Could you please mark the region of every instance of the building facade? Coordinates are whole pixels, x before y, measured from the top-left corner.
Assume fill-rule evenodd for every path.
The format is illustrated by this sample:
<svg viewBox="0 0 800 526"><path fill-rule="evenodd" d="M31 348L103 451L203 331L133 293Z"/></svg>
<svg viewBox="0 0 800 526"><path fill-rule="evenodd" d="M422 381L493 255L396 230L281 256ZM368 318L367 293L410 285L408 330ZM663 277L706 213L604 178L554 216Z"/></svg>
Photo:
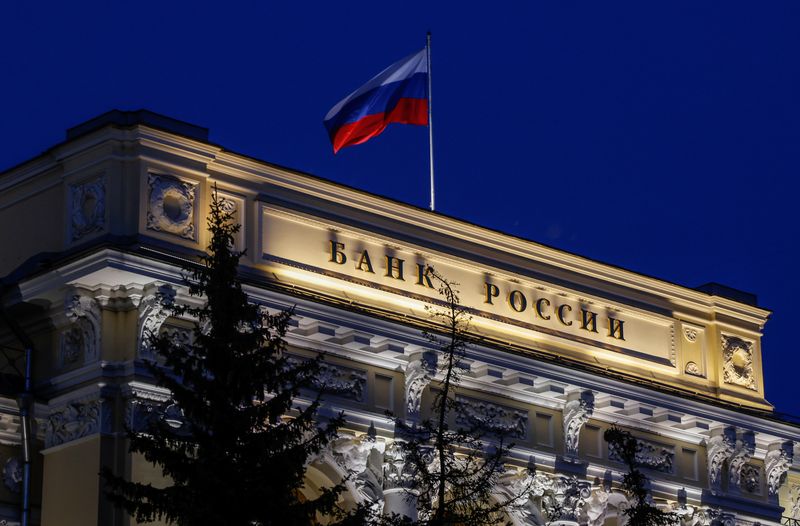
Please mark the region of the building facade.
<svg viewBox="0 0 800 526"><path fill-rule="evenodd" d="M760 339L770 311L758 307L753 296L713 284L692 290L240 155L209 142L205 129L146 112L110 112L68 131L65 142L0 175L0 296L0 351L2 387L0 391L0 524L20 524L24 499L30 502L30 524L77 526L134 524L105 501L97 472L105 465L138 481L159 482L161 471L127 452L124 427L137 428L169 395L148 376L143 361L154 358L147 336L166 332L180 342L191 338L192 320L170 317L169 304L195 302L181 280L181 265L208 244L205 220L214 184L241 226L237 246L249 249L242 263L243 282L253 300L271 309L296 308L287 339L291 352L303 357L324 351L325 411L344 411L348 422L339 439L309 466L304 491L308 496L354 472L344 499L413 515L413 505L401 496L409 480L387 410L410 419L424 417L437 381L436 355L420 331L431 323L426 307L441 301L425 270L429 266L458 285L462 303L471 308L473 343L467 353L468 372L457 395L469 410L464 416L511 435L516 443L496 493L500 496L532 484L523 506L508 513L515 525L575 524L620 525L627 498L618 488L624 465L603 439L604 430L615 424L636 435L655 503L681 514L683 525L775 525L800 515L800 427L776 418L764 396Z"/></svg>

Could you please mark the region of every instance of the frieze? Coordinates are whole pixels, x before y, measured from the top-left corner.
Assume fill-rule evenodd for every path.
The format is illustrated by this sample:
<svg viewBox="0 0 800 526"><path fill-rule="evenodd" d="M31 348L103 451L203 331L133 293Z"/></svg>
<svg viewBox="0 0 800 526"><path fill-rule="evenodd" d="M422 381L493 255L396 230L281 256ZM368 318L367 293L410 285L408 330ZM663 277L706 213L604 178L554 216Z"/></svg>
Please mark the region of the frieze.
<svg viewBox="0 0 800 526"><path fill-rule="evenodd" d="M320 363L318 374L313 379L312 384L315 389L344 398L354 400L358 402L363 402L364 396L367 386L367 371L334 364L324 361ZM291 355L288 359L290 365L297 365L303 362L303 358Z"/></svg>
<svg viewBox="0 0 800 526"><path fill-rule="evenodd" d="M70 186L70 241L77 241L88 235L105 230L105 203L106 197L105 178L101 176L86 182Z"/></svg>
<svg viewBox="0 0 800 526"><path fill-rule="evenodd" d="M656 471L669 474L673 473L675 453L672 447L637 438L637 449L635 457L636 463L640 466ZM608 443L609 459L618 462L624 462L616 444Z"/></svg>
<svg viewBox="0 0 800 526"><path fill-rule="evenodd" d="M458 407L456 413L456 424L467 428L478 427L499 435L507 435L513 438L523 439L527 438L528 418L528 412L526 411L481 400L460 396L456 396Z"/></svg>
<svg viewBox="0 0 800 526"><path fill-rule="evenodd" d="M148 193L149 197L147 215L147 229L172 234L187 239L196 240L195 221L195 204L197 184L183 181L174 177L163 175L148 174Z"/></svg>
<svg viewBox="0 0 800 526"><path fill-rule="evenodd" d="M753 360L753 342L737 337L723 334L721 337L723 353L723 378L725 383L745 387L752 390L756 390L756 384Z"/></svg>
<svg viewBox="0 0 800 526"><path fill-rule="evenodd" d="M109 404L98 398L89 398L70 402L50 411L46 421L45 438L45 447L49 448L66 443L98 433L109 430L111 417Z"/></svg>

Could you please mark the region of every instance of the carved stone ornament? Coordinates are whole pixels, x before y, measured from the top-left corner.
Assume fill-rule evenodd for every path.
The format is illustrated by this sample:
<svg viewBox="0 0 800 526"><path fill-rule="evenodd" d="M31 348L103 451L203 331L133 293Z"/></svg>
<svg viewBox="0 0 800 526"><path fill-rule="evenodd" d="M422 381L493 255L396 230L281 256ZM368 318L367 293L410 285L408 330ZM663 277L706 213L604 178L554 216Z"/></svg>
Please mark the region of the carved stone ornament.
<svg viewBox="0 0 800 526"><path fill-rule="evenodd" d="M793 458L793 452L794 444L788 440L787 442L771 444L768 449L764 460L768 494L771 496L777 496L780 488L786 478L786 474L791 466Z"/></svg>
<svg viewBox="0 0 800 526"><path fill-rule="evenodd" d="M106 424L110 422L110 408L98 398L87 399L74 401L51 411L45 425L45 447L48 448L76 440L100 432L105 417Z"/></svg>
<svg viewBox="0 0 800 526"><path fill-rule="evenodd" d="M624 524L624 510L628 507L629 503L627 497L622 493L618 491L611 491L610 481L608 485L602 485L593 491L590 498L586 499L580 523L589 526L603 526L608 518L613 517L619 517L618 524Z"/></svg>
<svg viewBox="0 0 800 526"><path fill-rule="evenodd" d="M407 463L405 457L405 453L401 444L395 441L386 446L383 458L383 476L384 490L399 488L408 489L413 486L415 473L413 465Z"/></svg>
<svg viewBox="0 0 800 526"><path fill-rule="evenodd" d="M65 314L69 324L61 333L60 344L60 362L63 367L80 362L88 362L99 357L101 338L101 310L97 300L89 296L77 294L69 294L65 301Z"/></svg>
<svg viewBox="0 0 800 526"><path fill-rule="evenodd" d="M21 485L23 477L23 462L18 456L13 456L7 459L3 467L3 481L6 488L13 493L19 493L21 489Z"/></svg>
<svg viewBox="0 0 800 526"><path fill-rule="evenodd" d="M147 215L147 228L156 231L170 233L183 238L196 240L195 222L195 201L197 184L186 182L171 176L149 174L148 179L149 197Z"/></svg>
<svg viewBox="0 0 800 526"><path fill-rule="evenodd" d="M755 436L753 432L749 431L737 432L736 444L734 451L729 460L729 473L730 483L732 487L738 487L739 489L746 490L743 484L742 476L744 467L749 463L755 451Z"/></svg>
<svg viewBox="0 0 800 526"><path fill-rule="evenodd" d="M637 438L637 449L635 459L639 466L664 473L673 473L673 466L675 454L672 447L659 444ZM615 461L624 462L615 444L609 443L609 459Z"/></svg>
<svg viewBox="0 0 800 526"><path fill-rule="evenodd" d="M360 501L372 507L376 512L380 512L383 504L383 464L385 444L376 440L373 427L372 432L358 437L340 437L331 442L329 446L329 452L336 463L345 471L353 475L352 481Z"/></svg>
<svg viewBox="0 0 800 526"><path fill-rule="evenodd" d="M586 390L579 393L571 393L567 401L563 410L563 422L565 445L565 449L567 456L576 457L578 455L580 431L585 423L589 420L593 412L594 406L594 394L590 391Z"/></svg>
<svg viewBox="0 0 800 526"><path fill-rule="evenodd" d="M702 377L704 376L696 362L691 361L687 363L685 369L686 374L694 376Z"/></svg>
<svg viewBox="0 0 800 526"><path fill-rule="evenodd" d="M176 296L176 290L168 285L161 285L156 290L152 290L141 299L139 306L137 341L137 346L140 358L151 360L155 358L151 343L152 338L158 335L162 325L169 316Z"/></svg>
<svg viewBox="0 0 800 526"><path fill-rule="evenodd" d="M320 370L314 381L314 385L323 392L333 394L345 398L352 399L359 402L363 401L363 397L366 390L367 382L367 375L366 371L332 364L323 362L320 366Z"/></svg>
<svg viewBox="0 0 800 526"><path fill-rule="evenodd" d="M759 494L761 485L761 473L759 468L752 464L746 464L741 468L740 479L740 489L746 492L754 494Z"/></svg>
<svg viewBox="0 0 800 526"><path fill-rule="evenodd" d="M532 456L529 461L527 469L510 468L499 478L497 492L510 502L506 512L519 524L526 526L535 526L544 525L547 521L540 510L539 501L546 491L552 488L552 481L546 474L536 472L535 461Z"/></svg>
<svg viewBox="0 0 800 526"><path fill-rule="evenodd" d="M99 177L93 180L79 184L70 186L70 241L78 241L85 236L95 232L103 231L105 227L105 177Z"/></svg>
<svg viewBox="0 0 800 526"><path fill-rule="evenodd" d="M789 516L794 519L800 519L800 484L793 484L790 491L791 507L789 512Z"/></svg>
<svg viewBox="0 0 800 526"><path fill-rule="evenodd" d="M408 416L417 415L420 409L422 394L425 388L430 382L436 372L437 366L437 355L432 352L424 352L414 355L406 367L405 378L406 409Z"/></svg>
<svg viewBox="0 0 800 526"><path fill-rule="evenodd" d="M577 526L580 513L591 493L590 483L578 479L574 476L569 477L558 476L553 479L551 487L545 491L541 500L542 510L551 522L569 523Z"/></svg>
<svg viewBox="0 0 800 526"><path fill-rule="evenodd" d="M711 436L706 442L709 484L712 490L718 492L722 490L722 471L724 463L733 455L736 445L736 433L735 428L731 427L714 429Z"/></svg>
<svg viewBox="0 0 800 526"><path fill-rule="evenodd" d="M696 341L698 336L698 332L696 329L689 327L684 327L684 328L683 332L684 336L688 342L692 343Z"/></svg>
<svg viewBox="0 0 800 526"><path fill-rule="evenodd" d="M738 337L734 336L722 335L723 361L723 378L725 383L741 386L752 390L756 390L756 385L753 364L753 342L746 341Z"/></svg>
<svg viewBox="0 0 800 526"><path fill-rule="evenodd" d="M455 421L457 425L467 428L478 426L492 433L500 435L507 435L514 438L523 439L527 436L528 420L528 411L461 396L456 396L457 408Z"/></svg>

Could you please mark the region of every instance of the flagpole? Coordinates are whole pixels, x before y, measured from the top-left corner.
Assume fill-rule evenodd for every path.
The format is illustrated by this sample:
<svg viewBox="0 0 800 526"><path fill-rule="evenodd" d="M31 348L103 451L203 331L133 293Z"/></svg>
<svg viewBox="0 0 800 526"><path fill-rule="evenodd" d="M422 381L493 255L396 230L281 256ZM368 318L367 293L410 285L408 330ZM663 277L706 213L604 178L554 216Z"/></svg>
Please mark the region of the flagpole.
<svg viewBox="0 0 800 526"><path fill-rule="evenodd" d="M428 117L429 139L430 182L430 206L431 212L435 210L434 175L434 163L433 140L432 105L432 79L431 56L431 32L427 32L426 48L428 72L428 88L427 92L428 98Z"/></svg>

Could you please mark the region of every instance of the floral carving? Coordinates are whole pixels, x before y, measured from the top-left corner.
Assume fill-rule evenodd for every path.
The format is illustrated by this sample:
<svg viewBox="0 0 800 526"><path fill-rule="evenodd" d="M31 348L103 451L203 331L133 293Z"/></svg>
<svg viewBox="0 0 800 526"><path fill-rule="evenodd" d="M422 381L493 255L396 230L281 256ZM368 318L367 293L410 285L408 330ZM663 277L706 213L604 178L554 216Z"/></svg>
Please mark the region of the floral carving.
<svg viewBox="0 0 800 526"><path fill-rule="evenodd" d="M521 410L467 397L458 396L456 399L458 406L456 417L456 423L461 426L468 427L478 426L492 433L523 439L527 436L528 418L528 411Z"/></svg>
<svg viewBox="0 0 800 526"><path fill-rule="evenodd" d="M793 458L793 452L794 444L789 441L781 443L771 444L765 456L765 471L766 475L768 492L770 496L776 496L781 486L785 480L786 474L791 466Z"/></svg>
<svg viewBox="0 0 800 526"><path fill-rule="evenodd" d="M674 450L670 447L637 438L637 449L635 457L637 464L642 467L665 473L673 473ZM615 461L624 462L615 444L609 442L609 459Z"/></svg>
<svg viewBox="0 0 800 526"><path fill-rule="evenodd" d="M729 460L729 473L731 486L739 487L740 489L744 488L742 477L743 469L750 461L755 451L755 434L748 430L737 433L735 448L732 455Z"/></svg>
<svg viewBox="0 0 800 526"><path fill-rule="evenodd" d="M363 401L363 395L366 390L367 380L367 375L366 371L328 363L321 362L318 374L313 379L313 387L323 392L346 398L355 400L359 402ZM304 362L304 358L292 356L288 360L290 365L296 366Z"/></svg>
<svg viewBox="0 0 800 526"><path fill-rule="evenodd" d="M92 297L78 294L73 294L68 296L65 302L65 315L70 324L61 334L60 361L62 365L69 365L79 362L83 356L84 361L95 359L99 356L101 337L101 313L99 303Z"/></svg>
<svg viewBox="0 0 800 526"><path fill-rule="evenodd" d="M580 431L585 423L590 419L594 409L594 394L590 391L586 390L579 393L573 393L567 401L563 410L563 423L566 455L573 457L577 457L578 453Z"/></svg>
<svg viewBox="0 0 800 526"><path fill-rule="evenodd" d="M791 505L791 509L789 513L789 516L794 519L800 519L800 484L793 484L790 493Z"/></svg>
<svg viewBox="0 0 800 526"><path fill-rule="evenodd" d="M406 463L405 453L401 444L397 442L393 442L385 448L383 460L383 472L384 490L399 488L410 488L414 482L414 465Z"/></svg>
<svg viewBox="0 0 800 526"><path fill-rule="evenodd" d="M690 361L686 363L685 371L687 374L700 377L704 376L700 370L700 369L696 362Z"/></svg>
<svg viewBox="0 0 800 526"><path fill-rule="evenodd" d="M383 458L384 444L377 441L373 426L370 433L357 437L341 437L334 440L329 447L330 453L336 463L345 471L354 474L352 480L362 502L368 503L377 512L381 511L383 500Z"/></svg>
<svg viewBox="0 0 800 526"><path fill-rule="evenodd" d="M76 241L89 234L103 230L105 226L105 177L99 177L91 181L76 185L70 186L70 201L71 205L70 216L70 241Z"/></svg>
<svg viewBox="0 0 800 526"><path fill-rule="evenodd" d="M544 514L552 521L567 521L578 525L578 516L591 494L591 488L589 483L578 479L574 476L569 477L559 476L553 479L552 484L544 493L541 501Z"/></svg>
<svg viewBox="0 0 800 526"><path fill-rule="evenodd" d="M416 354L406 367L405 376L406 409L409 416L418 414L420 409L422 394L425 388L430 382L436 372L437 366L437 355L432 352L425 352Z"/></svg>
<svg viewBox="0 0 800 526"><path fill-rule="evenodd" d="M147 228L156 231L169 233L191 240L196 239L195 224L195 211L196 183L185 182L174 177L150 174L148 179L149 193L149 198L147 216Z"/></svg>
<svg viewBox="0 0 800 526"><path fill-rule="evenodd" d="M46 423L45 438L45 447L52 447L100 432L101 418L101 409L102 401L98 399L91 399L71 402L62 407L51 411Z"/></svg>
<svg viewBox="0 0 800 526"><path fill-rule="evenodd" d="M725 383L742 386L752 390L756 390L755 378L753 364L753 343L734 336L722 335L723 362L723 375Z"/></svg>
<svg viewBox="0 0 800 526"><path fill-rule="evenodd" d="M718 492L722 490L722 468L726 461L733 455L736 444L736 433L735 428L729 427L712 430L712 435L706 442L708 465L708 472L709 482L712 490Z"/></svg>
<svg viewBox="0 0 800 526"><path fill-rule="evenodd" d="M512 468L507 470L499 479L498 492L509 499L516 499L511 501L508 510L509 515L515 518L518 523L527 526L542 525L546 523L546 518L542 515L538 501L552 486L552 481L547 475L537 472L534 458L530 457L527 469Z"/></svg>
<svg viewBox="0 0 800 526"><path fill-rule="evenodd" d="M12 456L6 460L3 469L3 480L4 484L8 490L14 493L19 493L21 489L21 484L23 476L23 464L20 458L15 456Z"/></svg>
<svg viewBox="0 0 800 526"><path fill-rule="evenodd" d="M171 308L174 304L176 294L176 290L168 285L160 285L158 289L147 294L143 297L139 305L138 332L138 339L137 346L140 358L149 359L154 359L154 352L151 345L151 341L153 337L157 336L165 320L169 317Z"/></svg>
<svg viewBox="0 0 800 526"><path fill-rule="evenodd" d="M740 474L740 488L745 491L751 493L759 493L761 484L761 474L759 468L751 464L745 464L742 468Z"/></svg>

